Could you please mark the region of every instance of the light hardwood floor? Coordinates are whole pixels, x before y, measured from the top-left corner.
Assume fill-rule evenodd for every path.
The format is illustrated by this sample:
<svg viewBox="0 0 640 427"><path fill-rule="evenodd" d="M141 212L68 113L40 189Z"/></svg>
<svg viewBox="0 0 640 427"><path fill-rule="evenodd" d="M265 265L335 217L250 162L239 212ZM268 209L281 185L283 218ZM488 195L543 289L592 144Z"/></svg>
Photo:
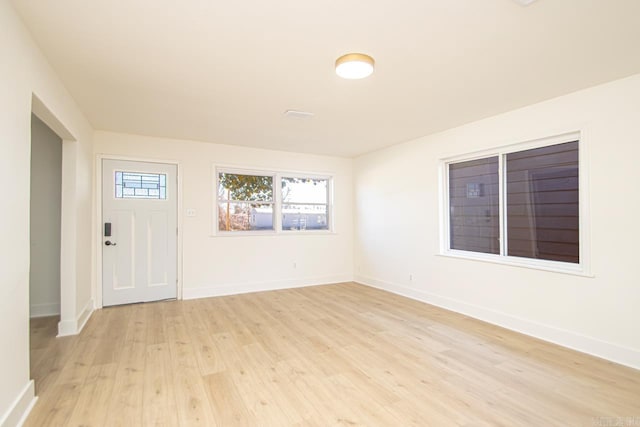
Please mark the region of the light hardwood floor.
<svg viewBox="0 0 640 427"><path fill-rule="evenodd" d="M37 319L32 322L32 371L39 399L25 425L30 426L334 426L574 426L640 426L640 372L531 338L425 304L352 283L186 301L175 301L115 307L96 311L79 337L54 338L57 319Z"/></svg>

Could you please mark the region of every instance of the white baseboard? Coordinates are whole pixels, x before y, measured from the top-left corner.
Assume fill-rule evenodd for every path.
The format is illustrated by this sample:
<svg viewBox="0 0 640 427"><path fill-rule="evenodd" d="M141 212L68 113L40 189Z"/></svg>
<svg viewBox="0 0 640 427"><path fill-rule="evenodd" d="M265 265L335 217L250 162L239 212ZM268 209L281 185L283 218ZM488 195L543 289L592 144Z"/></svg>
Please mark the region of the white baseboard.
<svg viewBox="0 0 640 427"><path fill-rule="evenodd" d="M60 314L60 303L51 303L49 304L32 304L30 307L30 318L45 317L52 316Z"/></svg>
<svg viewBox="0 0 640 427"><path fill-rule="evenodd" d="M0 427L17 427L22 426L37 400L35 393L34 381L30 380L23 389L21 393L17 396L13 403L0 419Z"/></svg>
<svg viewBox="0 0 640 427"><path fill-rule="evenodd" d="M449 298L364 276L356 275L355 281L361 284L383 290L456 312L514 331L581 352L585 353L636 369L640 369L640 351L604 341L570 331L539 323L504 313Z"/></svg>
<svg viewBox="0 0 640 427"><path fill-rule="evenodd" d="M58 325L58 337L73 335L79 334L82 330L90 317L94 309L94 304L93 299L90 299L82 310L75 319L71 320L61 320Z"/></svg>
<svg viewBox="0 0 640 427"><path fill-rule="evenodd" d="M326 284L348 282L353 280L352 275L340 275L338 276L329 276L309 278L274 281L256 282L241 283L232 285L220 286L209 286L194 288L183 288L183 300L212 297L276 290L296 288Z"/></svg>

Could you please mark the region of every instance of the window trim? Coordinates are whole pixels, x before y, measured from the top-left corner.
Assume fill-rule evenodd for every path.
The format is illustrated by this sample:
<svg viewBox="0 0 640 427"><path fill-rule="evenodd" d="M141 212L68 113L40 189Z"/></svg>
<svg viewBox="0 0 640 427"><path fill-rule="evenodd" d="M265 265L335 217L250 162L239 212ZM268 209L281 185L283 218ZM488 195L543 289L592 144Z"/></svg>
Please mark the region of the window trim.
<svg viewBox="0 0 640 427"><path fill-rule="evenodd" d="M249 236L284 236L307 235L319 235L336 234L333 204L333 185L334 179L333 174L280 170L253 168L248 169L234 166L217 165L213 164L213 205L212 237ZM220 173L261 176L273 176L273 200L274 230L242 230L232 231L218 230L218 211L217 206L219 202L217 192L219 185L218 177ZM327 213L328 229L324 230L282 230L282 194L280 185L282 178L321 179L327 180Z"/></svg>
<svg viewBox="0 0 640 427"><path fill-rule="evenodd" d="M479 261L584 276L593 277L590 268L590 243L588 201L589 196L587 173L588 167L585 131L573 131L549 137L534 139L523 142L496 147L481 151L441 158L439 168L440 213L440 250L439 255L449 257ZM579 166L578 176L579 188L579 254L580 262L576 263L511 256L507 255L506 229L507 219L506 193L507 187L504 183L507 154L569 142L579 140L578 162ZM498 170L500 189L499 195L500 229L500 254L491 254L453 249L450 245L449 184L449 164L486 158L498 155L499 166Z"/></svg>

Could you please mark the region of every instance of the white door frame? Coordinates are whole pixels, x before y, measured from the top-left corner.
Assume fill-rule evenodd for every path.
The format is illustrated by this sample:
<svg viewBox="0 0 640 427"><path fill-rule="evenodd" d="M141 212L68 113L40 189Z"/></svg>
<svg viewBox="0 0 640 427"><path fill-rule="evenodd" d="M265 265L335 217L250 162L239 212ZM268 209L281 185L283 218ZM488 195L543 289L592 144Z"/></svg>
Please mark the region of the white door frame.
<svg viewBox="0 0 640 427"><path fill-rule="evenodd" d="M176 165L177 171L177 225L178 229L177 244L177 299L181 300L183 293L182 268L183 262L183 232L182 225L183 221L182 208L182 168L180 162L175 160L170 160L125 156L106 154L99 154L96 156L95 179L95 190L96 210L94 215L95 229L96 271L94 293L93 297L96 308L103 308L103 300L102 296L103 282L102 273L103 269L102 252L103 248L102 201L102 160L116 160L131 161L151 163L160 163Z"/></svg>

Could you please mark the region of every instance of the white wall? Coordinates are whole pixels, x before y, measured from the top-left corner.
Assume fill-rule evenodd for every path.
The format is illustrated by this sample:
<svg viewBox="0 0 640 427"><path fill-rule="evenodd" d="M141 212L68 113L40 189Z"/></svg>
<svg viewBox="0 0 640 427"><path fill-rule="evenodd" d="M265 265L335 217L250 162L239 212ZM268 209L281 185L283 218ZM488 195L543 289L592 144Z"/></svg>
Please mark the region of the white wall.
<svg viewBox="0 0 640 427"><path fill-rule="evenodd" d="M77 307L86 305L91 289L91 255L87 250L91 244L91 178L92 174L91 147L92 130L72 99L46 61L8 2L3 0L0 4L0 27L2 31L0 50L3 59L0 68L0 179L3 184L2 208L0 212L0 235L4 244L0 246L0 342L5 343L5 348L0 354L0 426L15 425L33 399L33 384L29 379L29 198L30 164L30 134L32 99L34 93L51 114L43 120L58 133L62 135L51 122L63 124L75 140L64 141L63 150L67 181L62 184L66 191L66 211L63 210L63 248L72 249L73 255L65 257L69 265L63 265L63 274L72 279L63 285L67 293L67 307L62 306L63 318L74 319L78 316ZM41 107L39 117L45 116Z"/></svg>
<svg viewBox="0 0 640 427"><path fill-rule="evenodd" d="M355 217L355 273L358 281L400 293L625 364L640 368L640 276L638 272L638 246L640 231L637 226L640 207L640 166L640 74L628 78L585 90L416 140L358 158L353 166L356 198ZM442 158L576 130L583 134L581 150L586 148L589 160L580 167L586 169L590 185L590 229L593 278L439 256L439 163Z"/></svg>
<svg viewBox="0 0 640 427"><path fill-rule="evenodd" d="M155 138L104 132L95 132L94 139L96 154L102 154L147 159L171 160L180 162L182 177L182 211L196 209L196 217L183 217L183 276L184 298L190 298L353 280L353 255L352 210L353 204L352 159L301 154L199 142ZM335 234L323 234L256 236L212 236L214 196L213 172L214 164L247 168L333 174L334 180Z"/></svg>
<svg viewBox="0 0 640 427"><path fill-rule="evenodd" d="M30 292L29 296L31 317L51 316L60 314L60 239L61 205L62 155L62 139L43 122L32 114L31 133L31 168L30 221Z"/></svg>

